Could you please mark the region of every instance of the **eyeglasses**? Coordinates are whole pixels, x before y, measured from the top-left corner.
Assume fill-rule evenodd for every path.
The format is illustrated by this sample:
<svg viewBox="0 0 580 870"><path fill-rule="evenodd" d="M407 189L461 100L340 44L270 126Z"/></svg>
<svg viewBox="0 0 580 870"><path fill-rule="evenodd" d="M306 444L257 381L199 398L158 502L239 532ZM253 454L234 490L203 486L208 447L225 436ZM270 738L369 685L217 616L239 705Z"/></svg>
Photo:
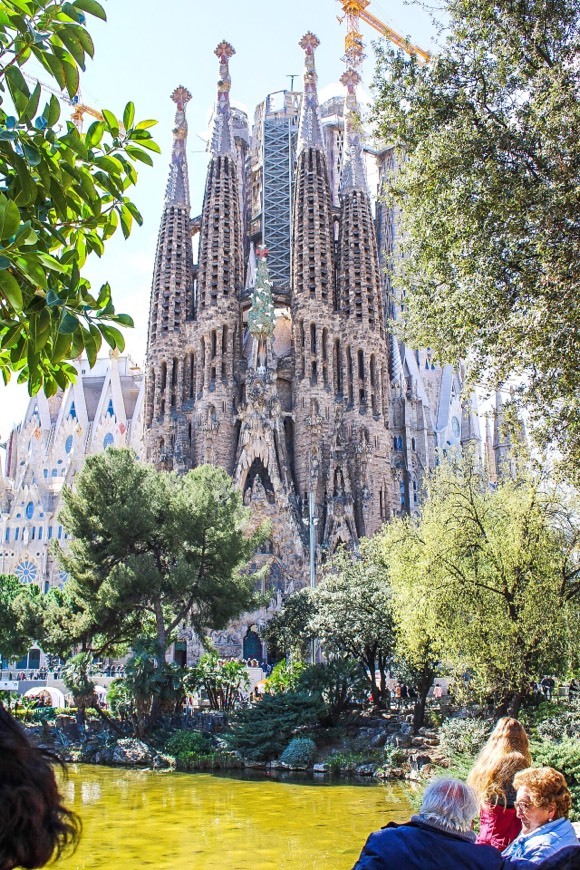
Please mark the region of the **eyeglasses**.
<svg viewBox="0 0 580 870"><path fill-rule="evenodd" d="M517 810L526 811L530 809L530 808L534 806L531 802L527 801L515 801L514 806Z"/></svg>

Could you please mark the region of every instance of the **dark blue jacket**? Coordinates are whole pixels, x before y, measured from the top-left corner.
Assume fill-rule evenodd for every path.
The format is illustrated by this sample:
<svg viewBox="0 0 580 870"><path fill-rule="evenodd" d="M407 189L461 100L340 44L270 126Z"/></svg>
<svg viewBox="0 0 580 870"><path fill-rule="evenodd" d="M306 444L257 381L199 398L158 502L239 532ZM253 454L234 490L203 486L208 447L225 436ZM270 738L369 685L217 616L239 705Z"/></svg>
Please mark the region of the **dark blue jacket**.
<svg viewBox="0 0 580 870"><path fill-rule="evenodd" d="M501 853L492 846L476 845L464 837L445 832L415 819L402 825L391 822L384 828L370 835L353 870L514 870L520 868L533 867L527 861L513 862L502 857Z"/></svg>

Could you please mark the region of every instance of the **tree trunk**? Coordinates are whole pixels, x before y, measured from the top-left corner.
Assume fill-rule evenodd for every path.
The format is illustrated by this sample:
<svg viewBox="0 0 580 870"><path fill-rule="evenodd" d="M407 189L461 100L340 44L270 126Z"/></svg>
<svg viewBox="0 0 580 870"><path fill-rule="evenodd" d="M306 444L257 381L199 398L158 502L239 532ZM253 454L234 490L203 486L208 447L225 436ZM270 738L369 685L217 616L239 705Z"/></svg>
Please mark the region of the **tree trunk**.
<svg viewBox="0 0 580 870"><path fill-rule="evenodd" d="M429 669L423 671L421 677L417 682L417 687L418 698L414 705L413 714L413 729L415 733L425 724L425 713L427 696L435 678L435 672Z"/></svg>
<svg viewBox="0 0 580 870"><path fill-rule="evenodd" d="M125 736L125 732L100 708L98 704L94 707L97 713L114 732L123 737Z"/></svg>

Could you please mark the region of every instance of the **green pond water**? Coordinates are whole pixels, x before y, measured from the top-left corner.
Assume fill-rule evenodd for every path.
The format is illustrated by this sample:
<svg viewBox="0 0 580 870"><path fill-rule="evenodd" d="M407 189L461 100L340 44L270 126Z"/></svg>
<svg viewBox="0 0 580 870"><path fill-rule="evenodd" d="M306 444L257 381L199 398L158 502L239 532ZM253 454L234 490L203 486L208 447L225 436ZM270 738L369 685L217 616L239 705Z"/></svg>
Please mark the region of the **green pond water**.
<svg viewBox="0 0 580 870"><path fill-rule="evenodd" d="M78 852L55 865L61 870L132 870L139 867L161 870L297 870L350 870L369 832L392 820L403 821L411 814L410 794L403 785L360 785L301 779L280 779L141 771L79 765L70 767L68 780L62 786L68 804L83 817L83 836Z"/></svg>

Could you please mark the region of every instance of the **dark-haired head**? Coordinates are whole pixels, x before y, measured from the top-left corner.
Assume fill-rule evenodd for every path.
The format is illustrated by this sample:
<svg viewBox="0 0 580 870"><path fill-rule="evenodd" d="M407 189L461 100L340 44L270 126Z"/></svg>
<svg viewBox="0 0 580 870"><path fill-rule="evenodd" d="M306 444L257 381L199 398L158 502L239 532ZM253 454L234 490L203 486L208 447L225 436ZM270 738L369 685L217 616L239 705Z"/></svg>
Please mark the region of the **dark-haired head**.
<svg viewBox="0 0 580 870"><path fill-rule="evenodd" d="M539 864L538 867L544 870L580 870L580 845L578 846L569 846L560 850Z"/></svg>
<svg viewBox="0 0 580 870"><path fill-rule="evenodd" d="M31 744L21 728L0 703L0 870L11 870L16 867L37 868L44 866L53 856L57 857L68 847L76 846L80 833L80 820L74 813L64 807L54 774L53 764L58 761L49 754Z"/></svg>

